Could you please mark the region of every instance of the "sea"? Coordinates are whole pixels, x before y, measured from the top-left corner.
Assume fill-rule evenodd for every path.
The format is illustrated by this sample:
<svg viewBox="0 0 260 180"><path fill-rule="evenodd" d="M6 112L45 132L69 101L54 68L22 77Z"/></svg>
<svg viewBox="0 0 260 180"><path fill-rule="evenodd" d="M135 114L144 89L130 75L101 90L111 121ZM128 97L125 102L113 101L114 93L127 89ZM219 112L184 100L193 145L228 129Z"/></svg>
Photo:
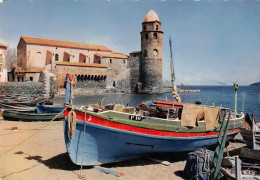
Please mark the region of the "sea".
<svg viewBox="0 0 260 180"><path fill-rule="evenodd" d="M234 107L235 92L233 86L186 86L186 90L200 90L200 92L187 92L179 94L183 102L188 103L194 103L199 100L203 105L210 105L220 106L224 107L229 108L233 111ZM140 103L145 101L152 100L164 99L173 100L171 93L166 93L162 94L110 94L94 95L74 96L73 104L79 106L90 104L96 104L100 102L104 97L103 104L104 105L112 103L128 105L129 106L135 106ZM237 112L239 113L243 111L245 114L248 113L252 119L252 114L253 114L257 122L260 122L260 86L239 86L237 93ZM64 97L59 96L55 98L55 104L59 105L63 105L64 101Z"/></svg>

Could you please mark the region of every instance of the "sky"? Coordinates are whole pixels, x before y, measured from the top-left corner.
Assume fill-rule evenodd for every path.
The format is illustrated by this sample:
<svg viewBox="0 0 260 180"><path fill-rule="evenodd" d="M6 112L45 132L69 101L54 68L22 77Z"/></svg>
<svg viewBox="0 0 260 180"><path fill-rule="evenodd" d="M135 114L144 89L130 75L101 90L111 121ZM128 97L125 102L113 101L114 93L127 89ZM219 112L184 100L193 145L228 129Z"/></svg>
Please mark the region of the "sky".
<svg viewBox="0 0 260 180"><path fill-rule="evenodd" d="M162 24L163 38L163 80L170 80L170 58L169 37L171 36L173 43L173 58L176 81L178 85L182 83L185 85L218 85L219 80L231 83L237 82L241 85L248 85L252 83L260 81L260 0L0 0L0 43L7 45L11 48L16 48L20 38L22 35L26 36L103 45L114 51L125 53L127 56L131 51L141 51L141 42L140 33L142 29L142 22L147 12L152 9L157 13Z"/></svg>

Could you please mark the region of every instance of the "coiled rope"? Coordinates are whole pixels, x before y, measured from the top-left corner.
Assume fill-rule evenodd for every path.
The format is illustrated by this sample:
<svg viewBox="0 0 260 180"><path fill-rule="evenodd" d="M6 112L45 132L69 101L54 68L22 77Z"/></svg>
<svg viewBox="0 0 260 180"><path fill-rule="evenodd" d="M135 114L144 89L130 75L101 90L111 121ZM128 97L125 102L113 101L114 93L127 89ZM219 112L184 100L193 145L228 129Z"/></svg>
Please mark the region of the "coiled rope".
<svg viewBox="0 0 260 180"><path fill-rule="evenodd" d="M69 112L68 117L68 128L67 133L69 138L71 138L73 135L75 131L76 127L76 114L74 110L73 109Z"/></svg>
<svg viewBox="0 0 260 180"><path fill-rule="evenodd" d="M213 162L212 158L214 157L211 157L209 152L211 152L210 150L206 149L202 149L201 150L201 151L199 151L197 151L189 153L189 155L192 155L196 157L196 175L191 178L192 179L199 179L199 176L203 174L206 174L211 172L211 165ZM199 159L203 159L203 162L202 169L199 169ZM204 152L203 152L202 150L204 150L206 151Z"/></svg>

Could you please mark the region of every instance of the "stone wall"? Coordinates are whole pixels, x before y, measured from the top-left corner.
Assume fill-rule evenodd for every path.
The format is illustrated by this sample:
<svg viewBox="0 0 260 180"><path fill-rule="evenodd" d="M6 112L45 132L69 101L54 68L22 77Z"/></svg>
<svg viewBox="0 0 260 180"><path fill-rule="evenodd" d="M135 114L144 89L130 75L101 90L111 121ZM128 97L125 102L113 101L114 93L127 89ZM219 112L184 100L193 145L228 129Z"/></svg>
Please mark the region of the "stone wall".
<svg viewBox="0 0 260 180"><path fill-rule="evenodd" d="M130 69L130 89L131 93L138 93L138 85L140 81L140 66L141 56L141 52L137 52L139 53L130 53L130 56L128 60L128 66Z"/></svg>
<svg viewBox="0 0 260 180"><path fill-rule="evenodd" d="M98 90L102 89L106 89L106 83L105 79L101 80L95 79L90 80L92 79L88 79L86 80L78 81L75 85L75 89L77 88L88 89L86 90L90 89L94 89Z"/></svg>
<svg viewBox="0 0 260 180"><path fill-rule="evenodd" d="M45 89L45 97L49 98L53 98L57 92L58 88L57 90L57 79L55 75L51 73L46 70L45 70L41 72L39 78L39 82L43 83L42 84L42 88Z"/></svg>
<svg viewBox="0 0 260 180"><path fill-rule="evenodd" d="M3 95L11 95L18 94L24 96L37 96L44 97L46 92L45 91L44 87L43 89L43 84L40 82L3 82L1 83L0 84L0 94Z"/></svg>
<svg viewBox="0 0 260 180"><path fill-rule="evenodd" d="M56 76L55 76L51 73L47 71L42 71L40 74L39 78L39 82L30 82L32 81L24 82L4 82L0 83L0 95L11 95L18 94L24 96L32 97L33 96L38 96L42 97L51 98L57 93L57 83Z"/></svg>

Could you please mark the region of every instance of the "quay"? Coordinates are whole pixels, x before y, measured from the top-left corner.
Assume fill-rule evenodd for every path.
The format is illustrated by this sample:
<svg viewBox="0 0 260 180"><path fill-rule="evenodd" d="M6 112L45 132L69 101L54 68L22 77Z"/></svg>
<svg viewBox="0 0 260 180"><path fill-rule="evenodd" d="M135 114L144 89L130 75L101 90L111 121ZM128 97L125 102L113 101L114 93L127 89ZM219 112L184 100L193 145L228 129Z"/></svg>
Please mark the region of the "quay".
<svg viewBox="0 0 260 180"><path fill-rule="evenodd" d="M192 92L200 92L200 90L185 90L185 93L186 92L189 92L187 93ZM182 92L180 93L184 92L184 91L184 90L180 90L177 92Z"/></svg>
<svg viewBox="0 0 260 180"><path fill-rule="evenodd" d="M185 93L197 93L201 91L198 89L193 90L189 89L187 89L186 91L185 89ZM166 88L166 87L162 90L164 90L164 93L171 93L172 92L172 88L171 87L167 88L169 87ZM184 93L184 91L183 89L178 89L177 92L180 93Z"/></svg>

